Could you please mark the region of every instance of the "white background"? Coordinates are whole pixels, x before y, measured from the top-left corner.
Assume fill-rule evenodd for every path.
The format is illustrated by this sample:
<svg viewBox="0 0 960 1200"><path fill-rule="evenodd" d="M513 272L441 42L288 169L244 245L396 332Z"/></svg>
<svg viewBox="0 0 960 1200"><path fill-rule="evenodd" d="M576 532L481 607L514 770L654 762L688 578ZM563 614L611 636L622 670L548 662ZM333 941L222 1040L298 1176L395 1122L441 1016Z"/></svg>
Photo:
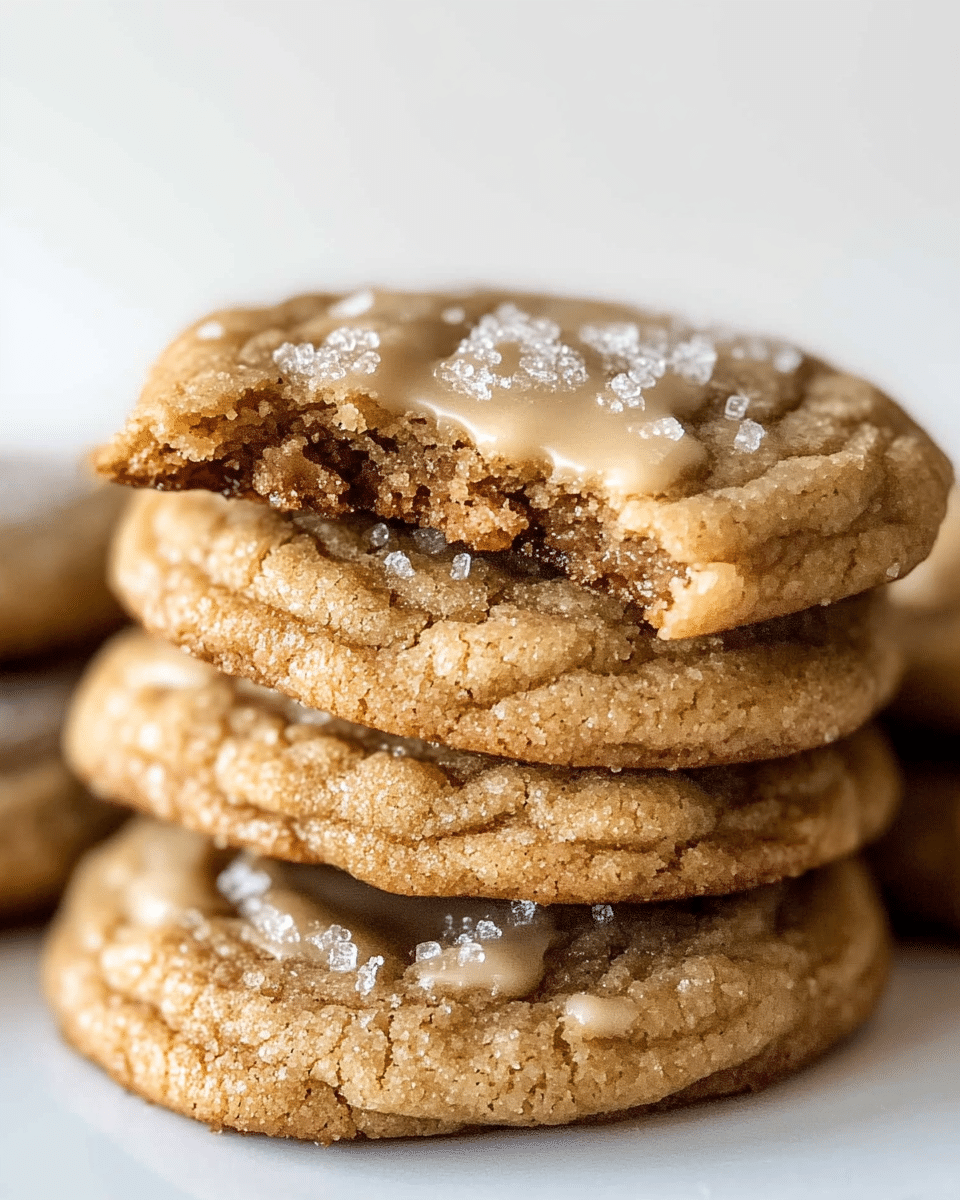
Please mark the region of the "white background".
<svg viewBox="0 0 960 1200"><path fill-rule="evenodd" d="M272 300L296 290L383 281L400 286L436 281L491 281L627 297L784 334L878 380L906 402L957 455L960 450L960 131L960 3L945 2L604 2L600 0L343 0L333 3L286 0L8 0L3 9L3 441L10 446L79 445L107 436L132 403L149 362L176 329L214 305Z"/></svg>
<svg viewBox="0 0 960 1200"><path fill-rule="evenodd" d="M0 443L8 447L80 448L108 435L132 403L149 362L179 326L217 305L267 302L299 289L485 281L622 297L782 334L868 375L902 398L960 458L960 132L960 4L949 2L647 2L452 0L317 3L288 0L6 0L2 7L3 268ZM132 1100L57 1044L34 989L35 937L0 935L0 1193L18 1197L259 1199L266 1197L650 1196L704 1200L821 1196L878 1200L956 1196L960 1165L960 993L957 955L903 956L879 1019L837 1055L763 1096L624 1126L330 1150L208 1135L200 1127Z"/></svg>

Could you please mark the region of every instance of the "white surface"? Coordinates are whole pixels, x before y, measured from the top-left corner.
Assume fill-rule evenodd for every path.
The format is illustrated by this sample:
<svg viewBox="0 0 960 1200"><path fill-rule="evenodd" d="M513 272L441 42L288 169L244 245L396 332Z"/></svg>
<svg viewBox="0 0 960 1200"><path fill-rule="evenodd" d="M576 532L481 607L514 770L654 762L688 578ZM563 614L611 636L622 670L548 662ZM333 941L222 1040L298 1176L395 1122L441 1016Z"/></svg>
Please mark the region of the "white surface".
<svg viewBox="0 0 960 1200"><path fill-rule="evenodd" d="M492 281L622 296L781 333L875 378L903 399L960 456L956 382L960 376L960 138L959 5L952 0L886 2L565 0L113 0L7 0L2 7L3 273L2 436L7 445L80 444L106 436L130 406L150 361L176 329L214 305L273 300L294 290L365 282Z"/></svg>
<svg viewBox="0 0 960 1200"><path fill-rule="evenodd" d="M475 1200L521 1196L526 1200L773 1200L955 1200L960 1193L960 951L917 948L901 951L888 993L876 1018L860 1034L812 1068L757 1096L740 1098L614 1126L500 1133L413 1142L345 1144L327 1149L252 1136L212 1135L203 1127L130 1096L60 1043L35 993L36 934L0 936L0 1194L13 1200L130 1200L267 1200L354 1200Z"/></svg>

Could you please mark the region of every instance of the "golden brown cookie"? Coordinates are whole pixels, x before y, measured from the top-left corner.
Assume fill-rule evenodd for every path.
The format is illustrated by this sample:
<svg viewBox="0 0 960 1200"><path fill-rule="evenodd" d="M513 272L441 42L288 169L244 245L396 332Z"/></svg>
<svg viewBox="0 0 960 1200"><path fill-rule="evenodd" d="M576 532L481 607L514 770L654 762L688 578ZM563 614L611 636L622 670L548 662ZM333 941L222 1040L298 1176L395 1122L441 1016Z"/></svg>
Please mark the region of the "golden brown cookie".
<svg viewBox="0 0 960 1200"><path fill-rule="evenodd" d="M98 468L117 481L166 489L203 488L235 497L261 498L278 508L336 516L361 511L439 531L466 550L516 549L555 566L576 583L595 584L633 602L664 639L707 634L840 599L903 575L927 555L942 517L952 471L942 453L892 401L868 384L772 340L702 329L620 305L487 291L478 293L307 295L272 308L222 311L181 334L158 361L127 427L99 455Z"/></svg>
<svg viewBox="0 0 960 1200"><path fill-rule="evenodd" d="M70 691L76 680L76 670L45 670L0 673L0 919L22 914L50 905L58 896L77 858L87 847L114 827L119 817L118 811L93 799L68 771L57 750L60 726Z"/></svg>
<svg viewBox="0 0 960 1200"><path fill-rule="evenodd" d="M817 1055L864 1020L876 1001L886 971L887 937L883 914L865 871L850 859L790 882L723 899L658 905L585 907L397 898L327 868L298 867L215 851L207 840L176 827L138 820L88 859L77 874L47 947L43 983L66 1037L128 1088L212 1125L320 1141L455 1131L458 1127L553 1125L629 1112L658 1102L763 1086Z"/></svg>
<svg viewBox="0 0 960 1200"><path fill-rule="evenodd" d="M263 506L196 491L173 495L143 492L132 503L114 546L112 576L120 597L148 629L222 668L356 723L483 753L570 766L685 767L779 757L837 740L865 723L897 686L899 650L883 627L883 613L870 596L706 638L666 643L653 636L634 607L561 578L525 573L503 556L472 556L466 564L453 550L391 533L383 524L280 514Z"/></svg>
<svg viewBox="0 0 960 1200"><path fill-rule="evenodd" d="M0 457L0 660L29 655L57 647L77 644L101 636L121 622L120 610L105 586L105 562L108 541L126 495L121 489L99 485L76 464L55 458Z"/></svg>
<svg viewBox="0 0 960 1200"><path fill-rule="evenodd" d="M736 891L791 876L853 852L880 833L892 817L899 789L896 767L880 733L868 729L830 747L774 762L688 772L583 770L546 767L455 751L413 739L397 738L329 717L272 692L228 676L140 633L121 634L91 666L72 707L64 744L72 766L96 793L215 837L218 841L289 861L332 864L385 890L415 895L525 896L542 904L658 900Z"/></svg>
<svg viewBox="0 0 960 1200"><path fill-rule="evenodd" d="M946 517L931 555L915 574L890 588L899 634L905 650L908 670L895 703L895 712L902 718L960 733L960 489L953 488Z"/></svg>

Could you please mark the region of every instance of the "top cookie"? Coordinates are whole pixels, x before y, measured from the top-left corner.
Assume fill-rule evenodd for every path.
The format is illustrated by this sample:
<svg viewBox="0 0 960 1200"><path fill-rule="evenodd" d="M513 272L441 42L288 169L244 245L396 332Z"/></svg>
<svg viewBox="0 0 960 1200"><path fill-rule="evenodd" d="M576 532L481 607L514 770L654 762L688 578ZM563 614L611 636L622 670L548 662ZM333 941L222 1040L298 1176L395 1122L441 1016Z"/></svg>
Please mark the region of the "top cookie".
<svg viewBox="0 0 960 1200"><path fill-rule="evenodd" d="M598 584L637 603L665 639L710 633L839 599L905 574L927 554L942 516L952 471L943 455L899 408L876 389L780 343L691 327L623 305L486 291L475 293L307 295L273 308L224 311L190 328L160 357L129 424L98 456L99 470L119 482L170 489L201 488L331 515L361 510L431 529L477 550L517 549L552 563L578 583Z"/></svg>

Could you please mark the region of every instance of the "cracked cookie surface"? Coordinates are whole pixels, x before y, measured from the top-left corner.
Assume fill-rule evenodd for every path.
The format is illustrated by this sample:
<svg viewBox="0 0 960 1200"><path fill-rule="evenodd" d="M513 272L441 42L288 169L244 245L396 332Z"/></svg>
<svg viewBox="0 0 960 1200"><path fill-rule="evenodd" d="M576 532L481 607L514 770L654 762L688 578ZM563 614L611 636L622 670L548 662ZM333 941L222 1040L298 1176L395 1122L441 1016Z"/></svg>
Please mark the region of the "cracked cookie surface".
<svg viewBox="0 0 960 1200"><path fill-rule="evenodd" d="M899 680L900 654L884 628L883 604L869 596L705 638L668 642L655 638L628 604L544 572L525 573L501 556L472 555L466 565L449 545L440 549L376 523L280 514L262 505L197 491L171 495L145 491L134 498L114 545L111 576L121 599L148 630L225 670L355 723L482 753L559 765L621 767L687 767L780 757L834 741L860 727L887 699Z"/></svg>
<svg viewBox="0 0 960 1200"><path fill-rule="evenodd" d="M653 900L738 891L805 871L854 851L879 834L892 817L899 789L893 758L877 730L864 730L830 747L768 763L685 772L553 768L478 755L380 733L304 707L274 692L225 675L137 631L118 636L91 665L73 704L64 742L73 769L100 795L215 837L218 841L289 861L332 864L385 890L414 895L465 895L580 903Z"/></svg>
<svg viewBox="0 0 960 1200"><path fill-rule="evenodd" d="M885 920L869 879L850 859L797 879L735 897L660 905L538 908L482 902L401 899L378 892L328 868L296 867L219 852L197 834L141 819L89 856L75 878L46 947L43 985L66 1037L124 1085L161 1104L220 1127L321 1141L450 1132L462 1127L554 1125L635 1113L645 1107L760 1087L801 1066L866 1019L882 987L888 953Z"/></svg>
<svg viewBox="0 0 960 1200"><path fill-rule="evenodd" d="M491 292L425 295L372 292L354 296L307 294L272 308L224 310L185 331L160 358L127 425L98 455L99 470L122 483L171 489L200 488L333 517L361 510L441 532L472 550L516 549L555 565L570 578L631 600L664 638L697 636L830 602L902 576L926 556L943 513L952 470L925 433L879 390L775 341L701 329L618 305Z"/></svg>

